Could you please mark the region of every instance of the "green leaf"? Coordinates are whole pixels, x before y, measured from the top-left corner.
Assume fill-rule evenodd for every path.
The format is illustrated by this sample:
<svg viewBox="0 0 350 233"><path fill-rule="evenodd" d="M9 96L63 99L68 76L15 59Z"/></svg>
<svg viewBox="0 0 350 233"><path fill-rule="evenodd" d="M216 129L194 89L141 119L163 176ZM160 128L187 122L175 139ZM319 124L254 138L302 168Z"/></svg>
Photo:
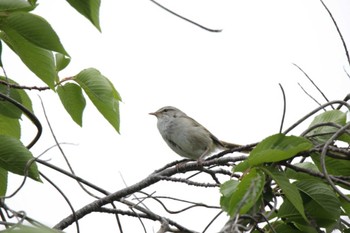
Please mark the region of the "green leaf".
<svg viewBox="0 0 350 233"><path fill-rule="evenodd" d="M239 183L239 181L233 180L229 180L220 185L220 192L222 195L220 199L220 204L222 208L227 212L230 206L230 202L232 195L236 190Z"/></svg>
<svg viewBox="0 0 350 233"><path fill-rule="evenodd" d="M6 34L7 29L11 29L17 33L26 40L31 43L43 49L54 51L67 55L68 55L60 41L59 37L48 22L43 18L39 16L30 13L24 12L15 12L10 14L5 19L2 26Z"/></svg>
<svg viewBox="0 0 350 233"><path fill-rule="evenodd" d="M6 195L8 179L8 172L4 169L0 167L0 198Z"/></svg>
<svg viewBox="0 0 350 233"><path fill-rule="evenodd" d="M231 217L237 214L244 214L248 212L256 203L260 197L265 183L265 178L264 174L260 171L256 169L251 169L249 173L244 176L242 180L238 183L230 181L224 184L221 188L221 192L222 196L220 200L220 203L222 207Z"/></svg>
<svg viewBox="0 0 350 233"><path fill-rule="evenodd" d="M52 52L41 48L33 44L28 41L15 31L11 28L3 29L5 33L0 33L0 38L4 40L7 45L16 53L27 67L43 81L52 89L54 89L54 82L57 76L53 54Z"/></svg>
<svg viewBox="0 0 350 233"><path fill-rule="evenodd" d="M280 171L279 172L276 168L268 167L263 167L265 168L261 168L264 172L268 174L277 184L282 191L285 196L294 206L302 217L306 220L307 220L306 215L305 217L303 202L298 189L295 185L290 183L289 180L284 172Z"/></svg>
<svg viewBox="0 0 350 233"><path fill-rule="evenodd" d="M0 12L4 12L19 11L30 11L34 9L36 7L33 5L24 0L1 0L0 3Z"/></svg>
<svg viewBox="0 0 350 233"><path fill-rule="evenodd" d="M349 160L345 160L337 159L326 156L325 158L325 162L327 170L327 172L331 175L337 175L346 176L350 176L350 162ZM318 153L313 153L311 157L312 159L319 169L320 170L322 170L320 160L320 154Z"/></svg>
<svg viewBox="0 0 350 233"><path fill-rule="evenodd" d="M85 99L83 95L81 87L73 83L66 83L65 85L57 87L57 92L59 96L62 103L66 110L72 118L78 125L82 126L82 117L83 113L86 103Z"/></svg>
<svg viewBox="0 0 350 233"><path fill-rule="evenodd" d="M275 232L282 233L306 233L304 232L299 230L291 227L291 226L286 224L282 222L276 222L278 223L273 223L273 225Z"/></svg>
<svg viewBox="0 0 350 233"><path fill-rule="evenodd" d="M70 62L70 57L68 57L60 53L56 53L55 56L56 64L55 62L56 67L56 71L58 72L62 70L67 67Z"/></svg>
<svg viewBox="0 0 350 233"><path fill-rule="evenodd" d="M241 163L236 166L235 171L243 171L249 167L255 166L261 164L269 162L276 162L285 160L290 158L294 156L303 151L311 149L313 145L310 141L302 137L292 136L286 136L283 134L276 134L271 136L270 136L265 139L258 144L252 151L249 156L248 159Z"/></svg>
<svg viewBox="0 0 350 233"><path fill-rule="evenodd" d="M34 112L32 107L32 103L31 100L25 90L21 89L14 88L10 88L10 95L12 91L16 93L13 93L13 96L9 95L18 102L20 103L26 108L32 112ZM18 83L17 83L11 79L1 76L0 75L0 80L2 80L10 84L17 85L18 87ZM0 92L3 93L7 93L7 86L0 84Z"/></svg>
<svg viewBox="0 0 350 233"><path fill-rule="evenodd" d="M25 175L28 170L28 176L36 181L40 181L39 173L35 162L31 163L29 168L29 161L32 161L33 157L31 153L19 140L9 136L5 135L0 135L0 167L8 171L21 175Z"/></svg>
<svg viewBox="0 0 350 233"><path fill-rule="evenodd" d="M3 67L2 58L2 42L0 39L0 67Z"/></svg>
<svg viewBox="0 0 350 233"><path fill-rule="evenodd" d="M74 79L83 89L95 106L110 124L114 127L117 132L119 132L119 126L120 122L119 115L119 101L121 100L119 95L112 83L97 70L93 68L82 70Z"/></svg>
<svg viewBox="0 0 350 233"><path fill-rule="evenodd" d="M100 0L67 0L67 2L81 14L87 18L100 32L101 30L99 22L99 14L100 4Z"/></svg>
<svg viewBox="0 0 350 233"><path fill-rule="evenodd" d="M312 122L309 127L322 123L334 123L343 126L346 124L346 113L342 112L338 110L332 110L320 114L320 115L316 116ZM305 136L310 137L318 142L319 143L323 143L327 141L338 129L338 128L330 126L321 126L323 127L318 127L312 130ZM342 134L342 138L338 139L343 140L349 143L350 141L350 135L346 134Z"/></svg>
<svg viewBox="0 0 350 233"><path fill-rule="evenodd" d="M350 202L349 202L346 200L342 198L340 198L340 200L342 208L347 216L350 217ZM347 195L348 199L350 196L348 195Z"/></svg>
<svg viewBox="0 0 350 233"><path fill-rule="evenodd" d="M315 182L315 180L305 180L301 181L296 181L295 183L299 189L304 195L304 207L308 217L315 221L318 226L323 227L328 227L334 224L339 220L341 212L340 206L341 208L340 202L337 196L333 190L326 184L322 182Z"/></svg>
<svg viewBox="0 0 350 233"><path fill-rule="evenodd" d="M280 207L278 213L278 217L286 220L284 221L289 223L292 222L306 224L305 220L300 214L293 204L288 200L290 199L284 199L283 202Z"/></svg>
<svg viewBox="0 0 350 233"><path fill-rule="evenodd" d="M4 100L1 96L0 99L0 114L7 117L15 119L20 119L22 112L22 111L13 104L5 99ZM22 102L21 97L18 90L16 89L10 89L9 94L10 94L9 97L20 103ZM7 96L7 87L3 85L0 85L0 92L5 95Z"/></svg>
<svg viewBox="0 0 350 233"><path fill-rule="evenodd" d="M18 119L13 119L0 114L0 134L2 135L6 135L11 136L17 139L20 139L21 133L21 129L20 124Z"/></svg>

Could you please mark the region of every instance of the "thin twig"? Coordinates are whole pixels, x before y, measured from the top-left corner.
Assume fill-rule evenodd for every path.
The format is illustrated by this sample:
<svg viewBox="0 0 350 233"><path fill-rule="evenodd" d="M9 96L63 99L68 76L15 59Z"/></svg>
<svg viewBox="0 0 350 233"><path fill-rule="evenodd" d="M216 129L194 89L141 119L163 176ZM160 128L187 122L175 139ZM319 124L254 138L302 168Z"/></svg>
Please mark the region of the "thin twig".
<svg viewBox="0 0 350 233"><path fill-rule="evenodd" d="M208 31L213 32L220 32L223 30L221 29L211 29L201 25L180 15L176 13L165 7L157 2L153 0L149 0L152 2L163 9L176 16L184 20L201 28Z"/></svg>
<svg viewBox="0 0 350 233"><path fill-rule="evenodd" d="M321 90L308 75L303 69L296 64L295 63L291 63L295 66L301 71L312 84L320 93L324 98L327 102L329 102L328 98L325 95ZM335 108L331 105L331 106L333 109Z"/></svg>
<svg viewBox="0 0 350 233"><path fill-rule="evenodd" d="M40 96L39 97L44 115L52 136L59 150L67 165L72 174L75 175L75 173L63 149L60 145L55 134L53 129L49 120L45 109L44 104ZM100 198L89 191L79 182L78 181L79 186L89 195L97 199L99 199Z"/></svg>
<svg viewBox="0 0 350 233"><path fill-rule="evenodd" d="M332 20L334 25L335 26L341 40L344 48L347 60L350 66L350 58L346 43L338 26L338 25L331 12L322 0L320 0L320 1L328 13Z"/></svg>
<svg viewBox="0 0 350 233"><path fill-rule="evenodd" d="M320 103L304 89L300 83L298 83L299 87L303 90L303 92L307 95L315 102L320 106L321 106L321 103ZM324 110L326 111L325 108Z"/></svg>
<svg viewBox="0 0 350 233"><path fill-rule="evenodd" d="M285 118L286 110L286 98L284 90L281 84L279 83L280 88L281 88L283 99L283 112L281 121L279 133L283 132L282 131Z"/></svg>
<svg viewBox="0 0 350 233"><path fill-rule="evenodd" d="M203 230L202 233L205 233L207 230L212 224L223 212L224 211L220 211L219 213L214 216L214 217L207 225Z"/></svg>
<svg viewBox="0 0 350 233"><path fill-rule="evenodd" d="M184 212L195 207L203 207L211 209L220 209L220 207L216 206L212 206L201 203L184 200L177 198L161 196L156 196L150 195L144 192L140 192L147 196L143 199L149 198L154 200L158 202L164 209L166 211L171 214L177 214L183 212ZM159 199L168 199L172 200L186 203L191 205L186 207L179 210L171 210L166 207L166 205Z"/></svg>
<svg viewBox="0 0 350 233"><path fill-rule="evenodd" d="M34 90L41 91L50 90L50 87L46 86L43 87L31 86L17 85L19 84L11 83L6 81L0 80L0 84L5 85L11 88L17 89L28 90ZM75 78L73 77L67 77L62 79L57 83L54 85L57 86L67 81L72 80Z"/></svg>
<svg viewBox="0 0 350 233"><path fill-rule="evenodd" d="M178 168L174 167L169 168L158 173L153 173L142 180L126 188L117 191L105 197L101 197L101 198L92 202L78 210L76 212L78 219L82 218L88 214L94 211L98 208L102 206L117 200L117 201L121 202L125 201L125 197L135 192L139 191L156 183L160 181L162 176L173 176L174 174L188 172L200 169L203 166L210 166L216 164L220 165L223 164L232 163L244 160L248 157L244 156L236 156L234 157L226 157L212 160L204 161L200 165L197 163L187 163L182 166ZM64 229L70 225L74 222L74 220L71 215L59 221L59 223L55 225L54 229ZM136 206L140 208L142 206Z"/></svg>
<svg viewBox="0 0 350 233"><path fill-rule="evenodd" d="M66 202L69 206L75 219L76 229L77 229L77 233L80 233L80 229L78 220L75 214L75 211L73 206L66 195L64 193L58 186L42 173L40 172L39 172L41 176L53 186L61 195L65 200Z"/></svg>
<svg viewBox="0 0 350 233"><path fill-rule="evenodd" d="M281 164L285 166L298 172L302 172L312 176L324 179L326 179L324 175L325 174L323 174L319 172L308 169L301 167L296 166L285 162L283 162L279 164ZM329 176L329 178L333 180L333 181L346 186L350 187L350 183L343 180L335 177L333 176Z"/></svg>
<svg viewBox="0 0 350 233"><path fill-rule="evenodd" d="M188 233L195 233L197 232L188 229L179 224L172 220L168 218L165 218L155 214L151 214L135 213L135 212L116 209L111 209L103 207L100 207L94 211L96 212L111 213L116 214L116 213L124 215L132 216L136 217L138 216L142 218L159 221L161 222L163 218L164 219L171 225L175 227L181 231L177 231L179 232Z"/></svg>
<svg viewBox="0 0 350 233"><path fill-rule="evenodd" d="M314 114L320 110L323 109L328 106L334 104L338 103L343 105L350 109L350 105L348 103L341 100L334 100L336 101L331 101L327 103L320 106L307 114L291 126L286 130L282 133L285 134L286 134L292 130L297 126Z"/></svg>

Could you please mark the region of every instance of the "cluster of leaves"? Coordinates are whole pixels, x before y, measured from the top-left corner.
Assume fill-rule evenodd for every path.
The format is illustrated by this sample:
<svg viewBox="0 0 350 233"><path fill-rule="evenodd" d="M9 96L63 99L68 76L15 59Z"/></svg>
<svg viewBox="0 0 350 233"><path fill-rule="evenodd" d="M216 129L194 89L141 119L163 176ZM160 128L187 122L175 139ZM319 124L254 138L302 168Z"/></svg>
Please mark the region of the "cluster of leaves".
<svg viewBox="0 0 350 233"><path fill-rule="evenodd" d="M40 175L34 158L29 149L39 139L41 132L41 125L33 113L32 102L25 89L36 89L36 87L21 86L13 80L8 78L5 71L6 60L1 58L2 46L6 44L38 78L48 85L37 89L42 90L51 90L58 95L64 107L71 117L78 125L82 126L82 118L86 102L83 92L115 130L119 133L119 104L121 98L111 81L94 68L88 68L71 77L61 79L58 74L70 64L70 56L61 43L59 37L51 26L44 18L31 13L38 5L36 0L1 0L0 5L0 66L3 70L4 76L0 76L0 197L6 197L8 171L9 172L27 176L40 182ZM99 14L100 0L66 0L69 4L90 21L100 31ZM38 132L36 137L31 144L24 146L21 140L21 130L20 119L24 113L36 125Z"/></svg>
<svg viewBox="0 0 350 233"><path fill-rule="evenodd" d="M223 209L229 214L232 219L247 215L252 217L254 224L261 222L270 222L264 226L264 232L305 232L316 233L323 229L331 233L335 228L343 232L349 232L349 224L340 218L350 216L350 204L348 196L341 192L339 186L345 192L350 190L350 185L347 181L350 177L350 153L349 149L350 135L348 129L350 125L346 121L346 113L339 110L329 110L315 117L308 130L301 136L287 136L281 133L268 137L259 143L251 152L248 158L233 168L233 172L244 172L240 180L230 180L220 186L222 196L220 202ZM343 145L338 148L335 143ZM293 162L301 157L301 161Z"/></svg>

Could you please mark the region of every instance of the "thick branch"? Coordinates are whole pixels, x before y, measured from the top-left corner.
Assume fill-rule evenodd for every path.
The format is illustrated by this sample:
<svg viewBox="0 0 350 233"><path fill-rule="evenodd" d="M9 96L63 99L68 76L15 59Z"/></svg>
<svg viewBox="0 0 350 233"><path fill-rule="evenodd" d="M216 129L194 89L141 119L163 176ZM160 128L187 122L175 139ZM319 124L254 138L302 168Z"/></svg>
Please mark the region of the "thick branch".
<svg viewBox="0 0 350 233"><path fill-rule="evenodd" d="M104 197L93 202L76 211L75 215L78 220L82 218L86 215L92 212L99 210L104 205L123 198L131 194L150 186L155 183L159 181L165 176L169 177L175 174L180 173L184 173L190 171L199 170L202 166L219 165L227 164L229 162L235 162L244 160L248 157L244 156L238 156L236 157L227 157L205 161L200 164L196 162L190 162L178 167L172 167L159 172L160 173L153 173L143 180L135 184ZM64 229L70 225L75 221L73 215L70 215L57 224L54 228L60 230Z"/></svg>

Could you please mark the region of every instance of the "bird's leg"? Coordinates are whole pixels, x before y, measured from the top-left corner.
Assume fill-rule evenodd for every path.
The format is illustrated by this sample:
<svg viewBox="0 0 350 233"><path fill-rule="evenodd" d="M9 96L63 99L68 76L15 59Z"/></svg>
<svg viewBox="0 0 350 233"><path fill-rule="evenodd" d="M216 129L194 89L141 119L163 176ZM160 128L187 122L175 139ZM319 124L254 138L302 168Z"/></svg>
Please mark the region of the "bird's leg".
<svg viewBox="0 0 350 233"><path fill-rule="evenodd" d="M197 160L197 162L198 166L202 166L202 164L204 160L204 159L208 154L210 149L209 148L208 146L206 149L202 154Z"/></svg>

